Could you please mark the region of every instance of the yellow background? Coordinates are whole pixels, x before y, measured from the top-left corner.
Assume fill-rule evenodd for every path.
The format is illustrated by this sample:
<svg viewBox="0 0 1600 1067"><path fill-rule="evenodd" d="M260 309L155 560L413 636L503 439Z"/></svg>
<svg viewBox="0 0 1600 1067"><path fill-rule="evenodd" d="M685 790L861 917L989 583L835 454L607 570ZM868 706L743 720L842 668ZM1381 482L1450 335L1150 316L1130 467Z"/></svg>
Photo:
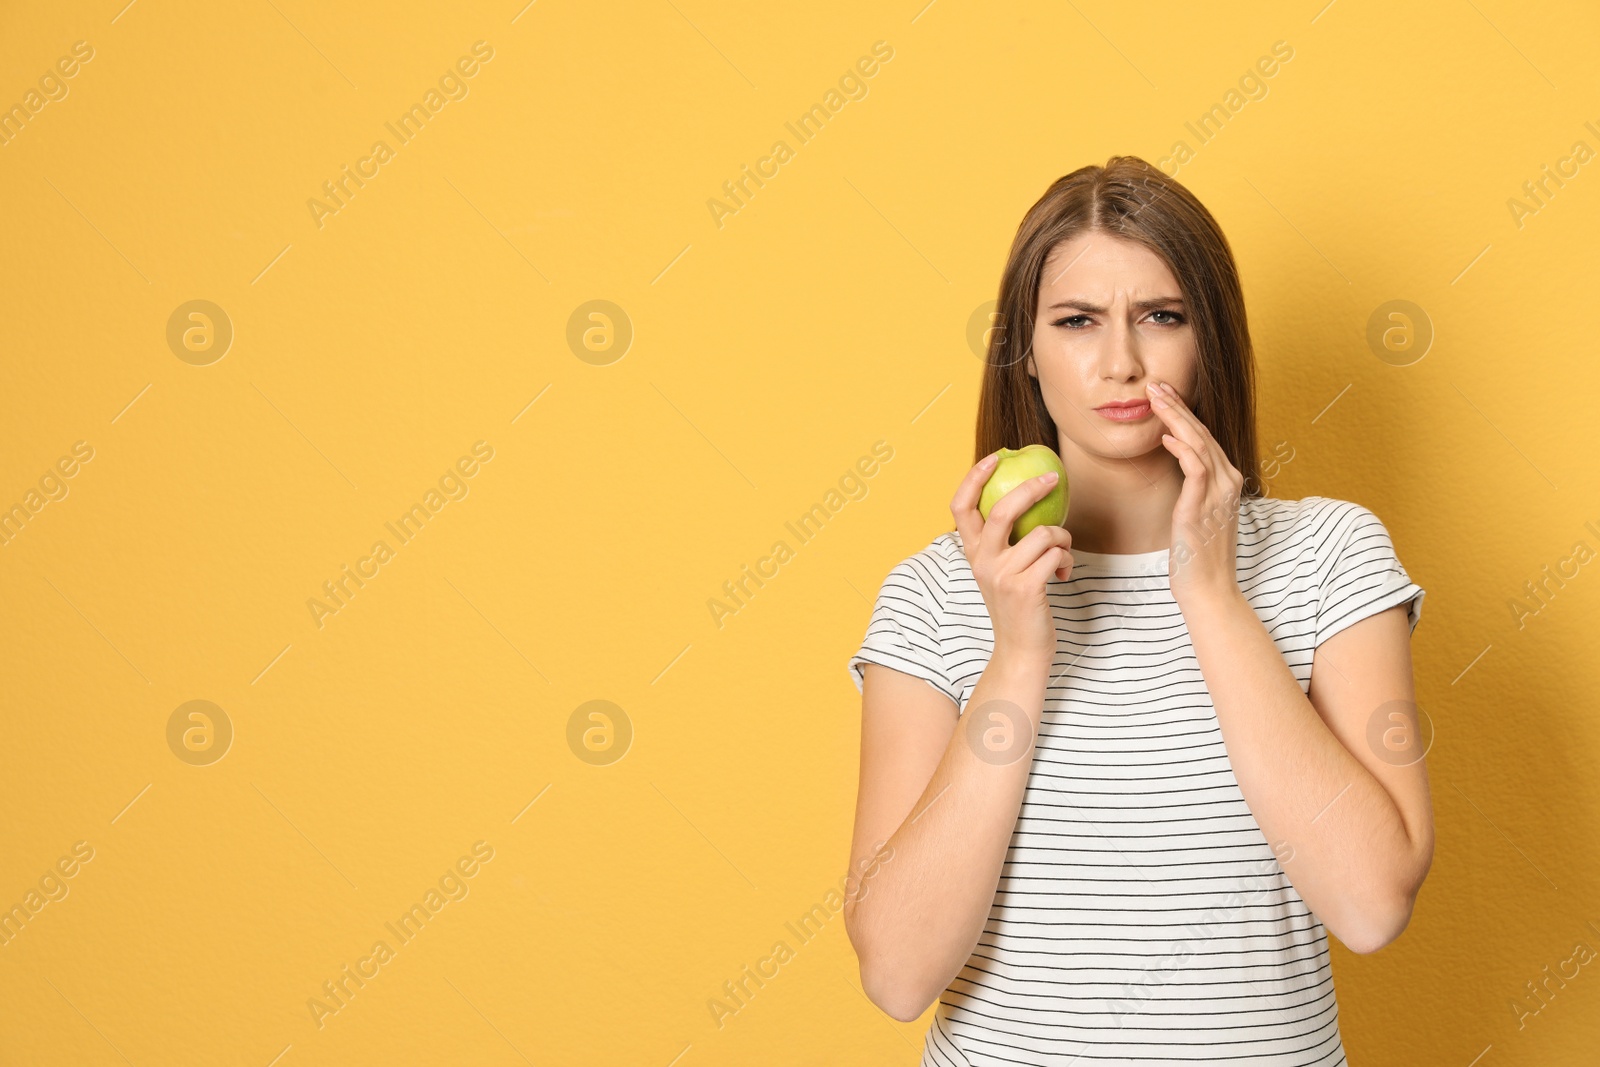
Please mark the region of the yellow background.
<svg viewBox="0 0 1600 1067"><path fill-rule="evenodd" d="M10 6L0 20L0 104L10 107L82 39L95 54L0 152L6 231L0 507L20 502L79 440L94 454L0 551L5 653L0 906L18 903L78 840L95 854L0 952L0 1059L9 1064L915 1064L927 1021L898 1025L864 999L841 917L803 946L785 930L843 877L856 782L859 699L845 672L886 570L948 527L948 498L970 461L979 365L966 341L1023 212L1055 177L1120 152L1165 159L1179 139L1197 151L1177 172L1224 226L1242 269L1259 354L1261 451L1292 447L1272 494L1352 498L1377 511L1428 599L1414 645L1419 701L1432 720L1437 857L1409 931L1378 956L1335 950L1343 1034L1353 1064L1577 1064L1600 1040L1600 964L1590 963L1520 1028L1510 1002L1581 943L1600 948L1594 563L1518 626L1512 601L1596 532L1594 297L1600 175L1591 161L1520 227L1507 203L1600 126L1593 10L1577 4L1140 4L821 3L780 9L731 3L354 5L108 3ZM320 1028L307 1005L480 840L495 850L467 886ZM168 748L167 721L188 700L215 702L236 733L222 760L195 767ZM235 331L223 359L192 366L167 346L168 317L191 299L218 304ZM1436 336L1419 362L1380 359L1365 340L1373 309L1400 298L1422 307ZM620 706L634 734L621 761L591 766L568 745L568 718L590 699ZM634 333L623 358L595 366L567 345L568 319L591 299L620 306ZM879 40L894 54L807 145L784 130ZM385 130L481 39L494 54L408 145ZM480 440L495 451L409 545L385 530ZM808 545L785 532L881 439L894 454ZM1281 40L1294 54L1206 145L1187 129ZM320 628L306 603L382 538L395 557ZM782 138L794 157L720 228L706 202ZM706 1004L781 939L795 956L720 1029ZM795 554L743 609L717 626L707 603L783 538ZM382 138L395 156L320 227L306 203Z"/></svg>

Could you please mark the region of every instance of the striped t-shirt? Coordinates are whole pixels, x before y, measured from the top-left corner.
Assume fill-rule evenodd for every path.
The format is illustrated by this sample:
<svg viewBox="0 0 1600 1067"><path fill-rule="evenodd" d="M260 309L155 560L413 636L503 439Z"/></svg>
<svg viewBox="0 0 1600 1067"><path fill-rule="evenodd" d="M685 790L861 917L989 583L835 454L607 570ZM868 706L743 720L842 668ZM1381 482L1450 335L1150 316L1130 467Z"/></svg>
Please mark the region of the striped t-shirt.
<svg viewBox="0 0 1600 1067"><path fill-rule="evenodd" d="M922 1067L1248 1064L1263 1067L1332 1067L1345 1062L1325 928L1293 888L1240 792L1183 617L1170 592L1167 549L1139 554L1074 553L1070 579L1048 581L1058 645L1024 795L990 913L972 955L941 997L924 1043ZM1353 502L1314 496L1298 500L1242 499L1236 555L1238 583L1304 690L1309 691L1314 649L1331 635L1374 613L1404 603L1414 631L1424 594L1399 563L1386 527L1370 510ZM924 679L964 708L994 649L991 619L954 530L893 567L882 586L861 649L847 664L858 690L868 661Z"/></svg>

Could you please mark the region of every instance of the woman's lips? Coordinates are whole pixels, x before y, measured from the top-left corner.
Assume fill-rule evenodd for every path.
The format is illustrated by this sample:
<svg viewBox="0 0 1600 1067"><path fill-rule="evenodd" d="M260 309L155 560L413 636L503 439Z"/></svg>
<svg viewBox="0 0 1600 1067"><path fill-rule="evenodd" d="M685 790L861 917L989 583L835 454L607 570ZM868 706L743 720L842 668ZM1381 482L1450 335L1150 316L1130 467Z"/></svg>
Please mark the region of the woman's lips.
<svg viewBox="0 0 1600 1067"><path fill-rule="evenodd" d="M1114 421L1137 421L1150 415L1151 409L1148 401L1142 401L1136 404L1127 406L1104 406L1094 409L1103 416Z"/></svg>

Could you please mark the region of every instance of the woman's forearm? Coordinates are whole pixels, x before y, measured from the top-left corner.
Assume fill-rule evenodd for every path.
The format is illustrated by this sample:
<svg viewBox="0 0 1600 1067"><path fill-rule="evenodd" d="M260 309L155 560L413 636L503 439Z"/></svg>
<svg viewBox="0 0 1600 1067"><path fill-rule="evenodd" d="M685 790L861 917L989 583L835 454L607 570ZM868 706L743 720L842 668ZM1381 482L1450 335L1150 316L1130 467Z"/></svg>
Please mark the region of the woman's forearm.
<svg viewBox="0 0 1600 1067"><path fill-rule="evenodd" d="M1019 661L997 653L984 671L930 781L907 818L886 843L893 857L876 870L864 894L846 904L846 922L859 957L867 995L890 1015L905 1022L916 1019L950 983L970 957L992 905L1030 771L1050 666L1048 662Z"/></svg>
<svg viewBox="0 0 1600 1067"><path fill-rule="evenodd" d="M1293 860L1284 862L1284 870L1307 905L1343 943L1359 952L1381 947L1409 917L1410 897L1421 878L1416 852L1396 803L1321 719L1253 608L1242 595L1198 600L1185 613L1197 657L1239 786L1260 828L1276 848L1287 845ZM1339 817L1317 821L1336 798Z"/></svg>

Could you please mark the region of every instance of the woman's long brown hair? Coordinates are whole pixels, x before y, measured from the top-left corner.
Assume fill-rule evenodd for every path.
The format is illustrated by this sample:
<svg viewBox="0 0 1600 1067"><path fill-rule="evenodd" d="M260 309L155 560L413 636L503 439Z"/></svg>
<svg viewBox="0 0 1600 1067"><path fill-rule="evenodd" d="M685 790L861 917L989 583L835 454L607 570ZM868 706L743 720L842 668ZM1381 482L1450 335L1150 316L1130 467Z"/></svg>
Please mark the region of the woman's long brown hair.
<svg viewBox="0 0 1600 1067"><path fill-rule="evenodd" d="M1197 344L1198 375L1191 407L1244 477L1243 496L1261 496L1255 421L1254 360L1239 277L1229 244L1210 212L1182 185L1137 156L1113 156L1105 166L1088 165L1056 180L1021 220L1001 278L994 328L989 331L976 429L974 463L1002 447L1015 448L1038 442L1060 452L1057 429L1047 410L1038 380L1027 373L1044 261L1055 246L1084 232L1097 231L1140 243L1159 255L1177 279Z"/></svg>

